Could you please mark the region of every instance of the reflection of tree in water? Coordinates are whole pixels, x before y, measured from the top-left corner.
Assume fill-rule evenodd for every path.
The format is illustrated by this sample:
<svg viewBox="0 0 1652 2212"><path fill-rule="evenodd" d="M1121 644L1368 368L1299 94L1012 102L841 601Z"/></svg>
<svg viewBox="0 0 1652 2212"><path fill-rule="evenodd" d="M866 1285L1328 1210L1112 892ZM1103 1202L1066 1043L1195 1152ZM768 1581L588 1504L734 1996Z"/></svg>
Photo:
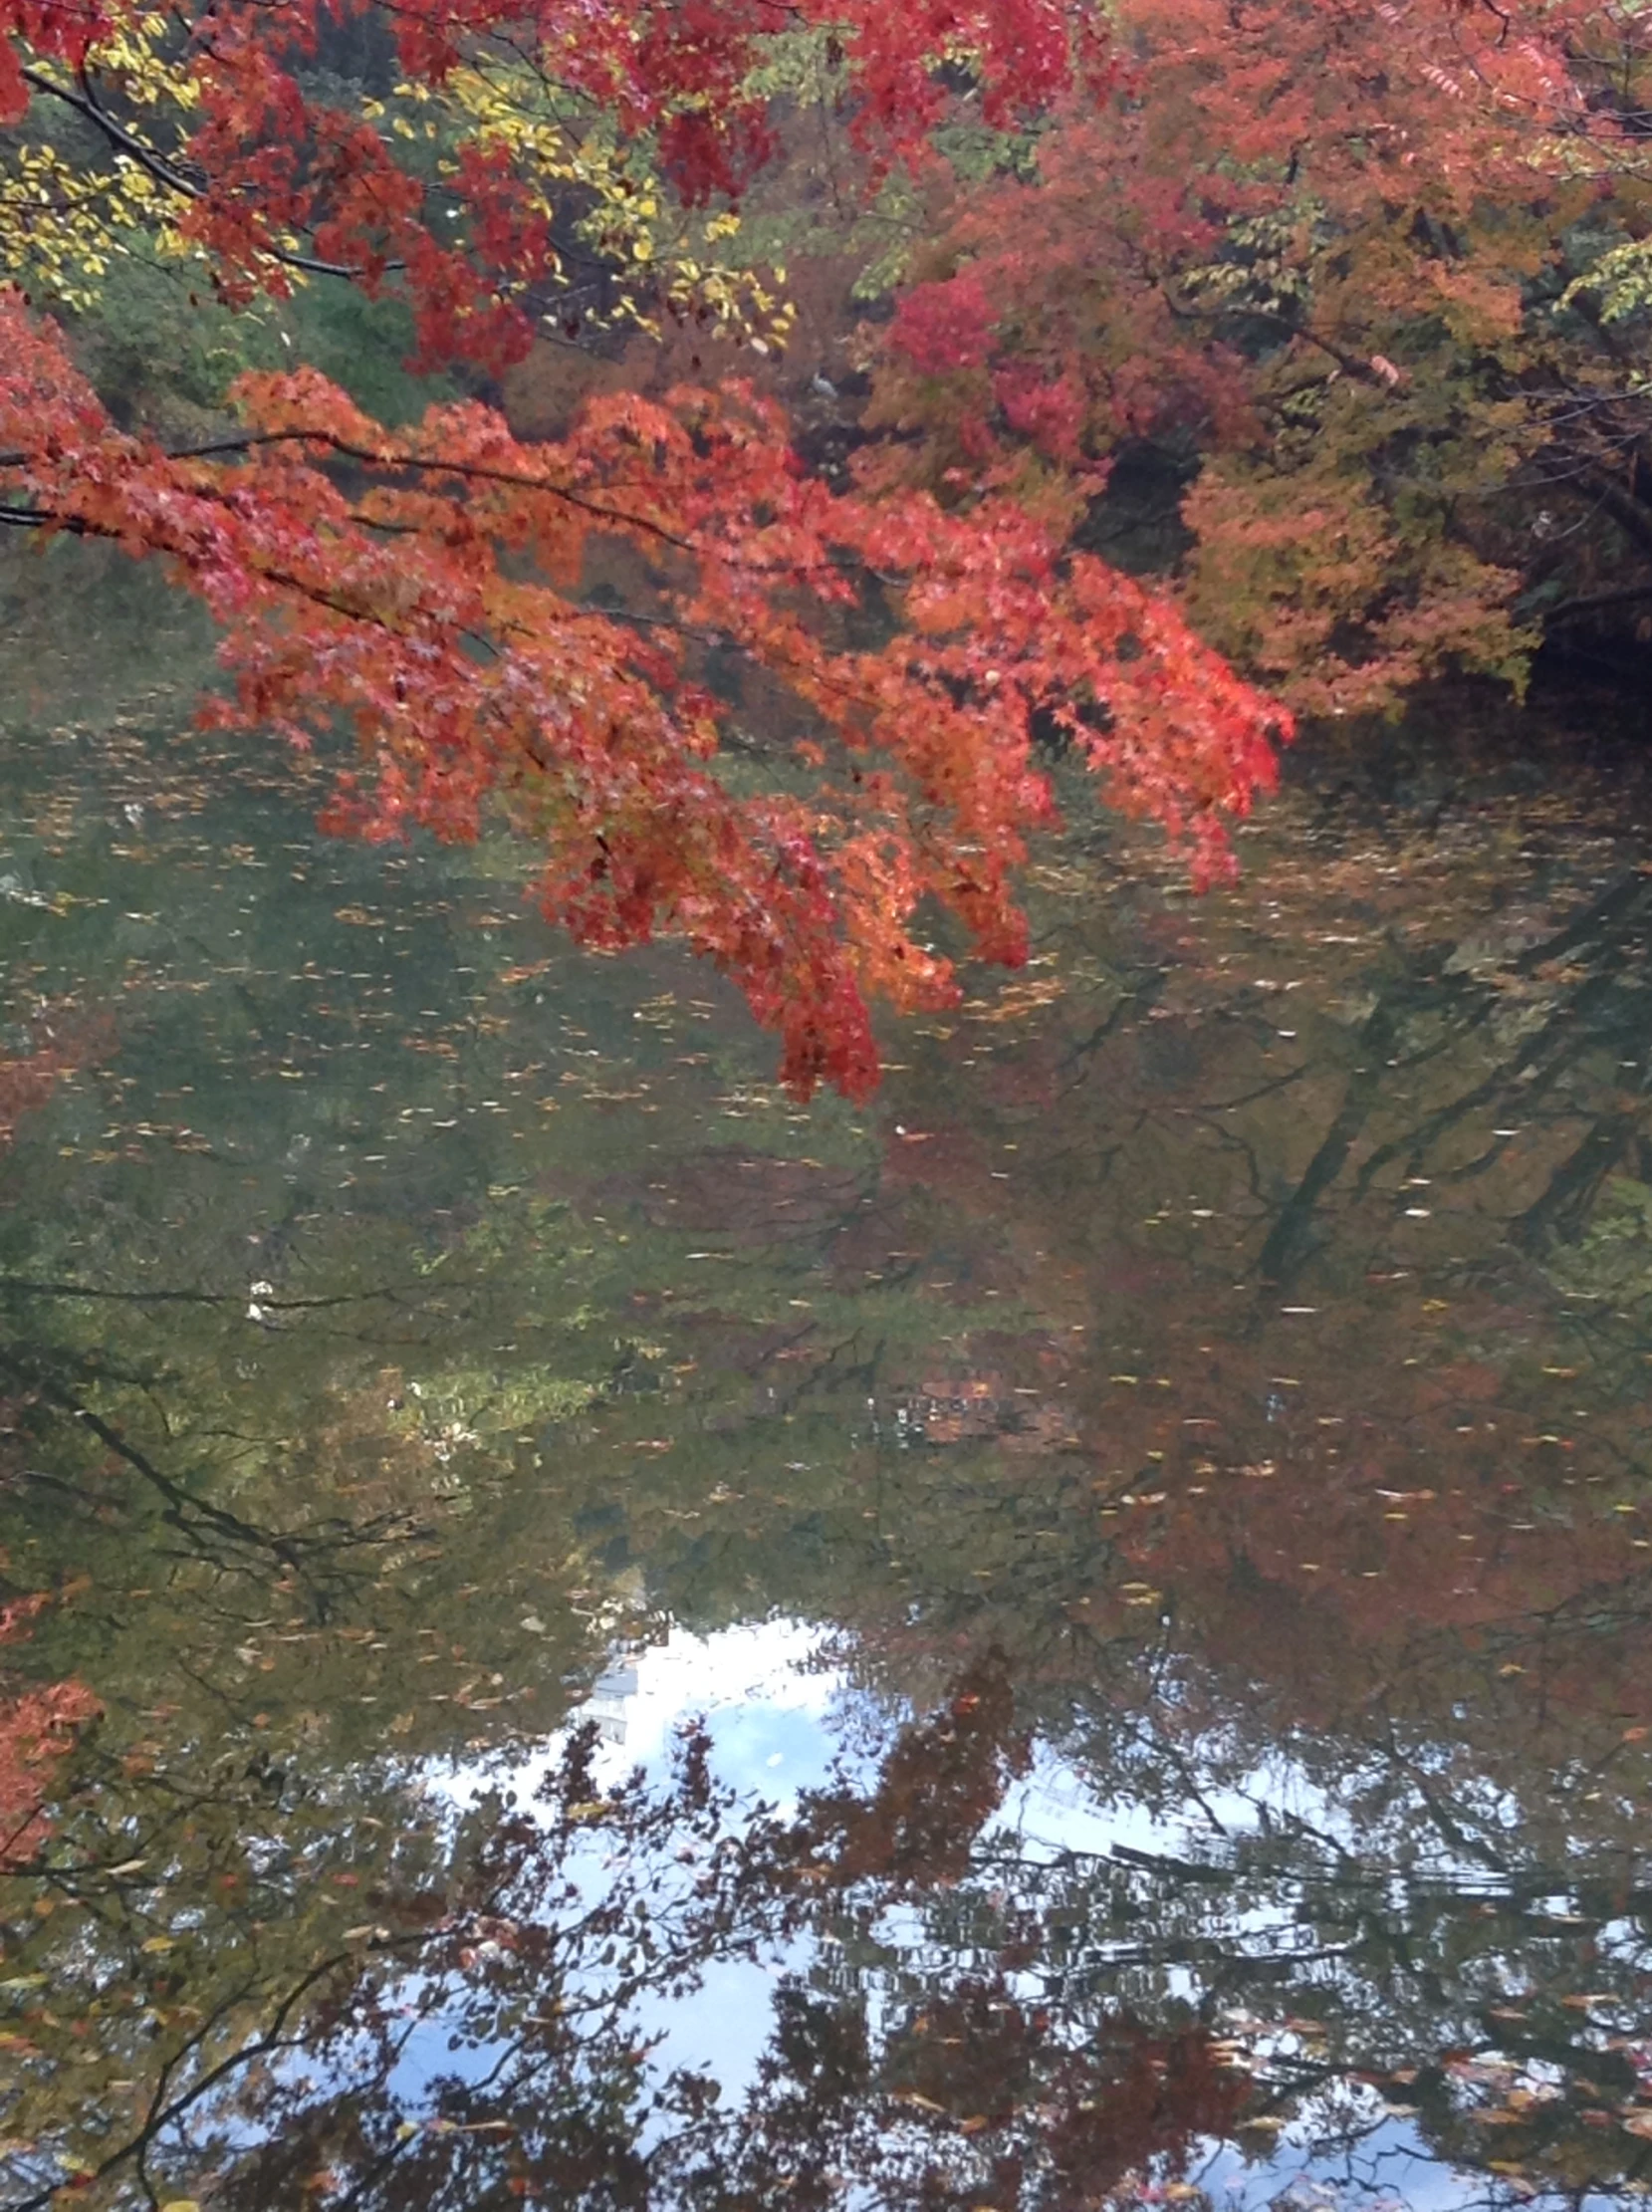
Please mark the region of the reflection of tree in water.
<svg viewBox="0 0 1652 2212"><path fill-rule="evenodd" d="M392 1924L357 1928L302 1975L283 1968L284 1931L243 1952L244 1979L192 2013L197 2024L134 2122L105 2135L96 2187L163 2190L186 2175L223 2204L294 2203L308 2190L366 2205L505 2204L515 2199L618 2206L836 2202L859 2179L897 2203L1089 2203L1098 2184L1233 2118L1249 2089L1196 2020L1159 2034L1104 2006L1057 2016L1025 1994L1026 1976L983 1954L977 1970L932 1988L910 1970L894 1979L874 1960L837 1975L787 1975L777 1987L772 2037L751 2082L722 2095L712 2073L652 2067L637 2000L688 1984L712 1961L767 1958L833 1919L862 1953L842 1903L869 1922L879 1893L876 1871L834 1862L844 1798L793 1821L729 1824L733 1806L708 1777L703 1738L685 1738L671 1788L595 1790L588 1732L527 1807L493 1804L461 1824L434 1885L414 1843L391 1851L365 1904ZM88 1885L114 1920L136 1884L108 1877ZM10 2201L45 2206L62 2177L48 2165ZM147 1977L156 2011L175 1982L165 1967ZM226 2063L221 2048L232 2025L245 2035ZM256 2030L236 2018L262 2001ZM912 1866L898 1884L928 1885Z"/></svg>
<svg viewBox="0 0 1652 2212"><path fill-rule="evenodd" d="M1354 1195L1364 1195L1387 1170L1403 1167L1415 1176L1445 1151L1447 1181L1459 1185L1494 1174L1516 1134L1485 1133L1485 1118L1505 1107L1519 1112L1527 1133L1534 1121L1566 1129L1537 1189L1504 1225L1517 1247L1534 1253L1580 1239L1605 1178L1628 1158L1644 1177L1647 1080L1652 1070L1652 973L1647 960L1652 886L1638 868L1612 883L1586 906L1486 973L1464 946L1432 947L1375 988L1375 1002L1355 1033L1361 1060L1303 1174L1280 1208L1257 1259L1263 1280L1288 1285L1312 1250L1314 1208L1350 1168ZM1362 1143L1386 1097L1432 1061L1446 1061L1445 1096L1374 1143ZM1566 1093L1573 1078L1611 1053L1617 1056L1605 1099L1582 1109ZM1453 1065L1474 1044L1487 1067L1465 1086ZM1452 1157L1452 1140L1468 1123L1472 1141L1467 1156Z"/></svg>
<svg viewBox="0 0 1652 2212"><path fill-rule="evenodd" d="M255 974L132 933L161 901L139 887L63 925L124 1025L97 1123L69 1097L31 1119L26 1201L5 1218L8 1388L20 1402L15 1587L77 1583L18 1658L91 1683L104 1703L32 1869L5 1881L13 2204L116 2158L87 2201L133 2202L190 2189L205 2203L751 2205L1080 2206L1129 2189L1132 2168L1191 2189L1210 2134L1265 2152L1288 2117L1378 2162L1393 2105L1415 2110L1428 2154L1508 2185L1624 2187L1649 2153L1635 2127L1644 2004L1648 1576L1633 1207L1641 1137L1644 894L1603 842L1530 861L1507 897L1510 839L1446 826L1420 854L1329 833L1197 909L1051 862L1045 921L1071 981L915 1039L883 1130L789 1119L676 970L623 982L448 918L457 888L407 869L370 897L298 850L280 886L251 865L281 839L180 808L156 856L251 855L178 887L179 912L238 891ZM693 1766L674 1791L614 1791L575 1764L544 1805L451 1813L440 1782L455 1766L513 1772L621 1647L776 1609L830 1624L872 1759L782 1818L732 1803ZM754 2079L711 2088L645 2055L665 1998L745 1964L769 2040ZM1154 1814L1177 1832L1161 1845L1038 1846L1024 1795L1055 1750L1084 1806Z"/></svg>
<svg viewBox="0 0 1652 2212"><path fill-rule="evenodd" d="M106 1968L124 1932L137 2004L104 2003L96 2068L79 2070L84 2119L120 2100L109 2065L138 2067L153 2020L185 2026L153 2090L97 2138L104 2195L190 2186L213 2201L256 2208L315 2192L370 2207L543 2201L621 2206L836 2204L864 2188L889 2205L1083 2207L1202 2166L1213 2135L1264 2145L1289 2112L1355 2147L1403 2100L1437 2155L1471 2166L1495 2153L1552 2185L1611 2188L1640 2170L1643 2047L1611 2033L1639 2004L1648 1896L1630 1887L1578 1885L1565 1910L1538 1882L1400 1881L1304 1840L1271 1837L1189 1857L1039 1851L995 1820L1008 1776L1002 1662L968 1668L947 1706L903 1731L866 1785L805 1796L795 1816L753 1818L710 1779L703 1737L684 1738L673 1784L599 1786L588 1730L527 1802L496 1797L460 1819L378 1789L388 1835L335 1801L327 1821L355 1824L358 1922L322 1946L299 1862L267 1866L237 1909L214 1905L210 1969L200 1926L139 1943L158 1884L125 1864L58 1875L96 1913ZM769 2011L768 2039L750 2078L650 2054L647 2021L658 1997L748 1961L737 1999ZM72 2047L76 1975L62 1972L21 2010L26 2048ZM19 2156L16 2204L46 2205L62 2172ZM199 1795L187 1815L198 1830L224 1817Z"/></svg>

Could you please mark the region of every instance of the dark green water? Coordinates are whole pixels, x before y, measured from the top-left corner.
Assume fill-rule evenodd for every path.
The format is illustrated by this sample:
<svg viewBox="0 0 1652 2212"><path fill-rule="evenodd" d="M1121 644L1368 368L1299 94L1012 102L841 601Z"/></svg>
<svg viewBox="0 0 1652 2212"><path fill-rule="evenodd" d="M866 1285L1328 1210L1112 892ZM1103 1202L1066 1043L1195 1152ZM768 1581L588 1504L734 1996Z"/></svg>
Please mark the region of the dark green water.
<svg viewBox="0 0 1652 2212"><path fill-rule="evenodd" d="M12 1608L0 1682L2 2206L763 2208L1423 2207L1628 2198L1652 2184L1652 1509L1646 1405L1652 1357L1652 808L1629 758L1556 706L1532 730L1411 729L1368 758L1307 758L1242 846L1243 882L1190 901L1141 838L1087 812L1036 871L1037 961L949 1018L890 1036L894 1072L872 1111L789 1105L736 1001L667 948L619 961L576 955L523 909L519 853L347 849L314 834L320 786L283 758L189 734L201 640L136 585L61 569L8 572L7 745L0 783L4 1203L0 1207L0 1595Z"/></svg>

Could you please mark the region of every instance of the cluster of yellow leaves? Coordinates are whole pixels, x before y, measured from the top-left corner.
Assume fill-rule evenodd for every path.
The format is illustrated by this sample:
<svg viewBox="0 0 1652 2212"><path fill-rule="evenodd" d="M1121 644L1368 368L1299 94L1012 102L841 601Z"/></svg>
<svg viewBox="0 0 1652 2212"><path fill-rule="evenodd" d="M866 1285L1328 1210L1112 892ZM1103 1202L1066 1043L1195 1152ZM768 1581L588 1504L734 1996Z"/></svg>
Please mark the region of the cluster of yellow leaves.
<svg viewBox="0 0 1652 2212"><path fill-rule="evenodd" d="M193 258L193 251L174 226L183 200L134 155L116 150L92 163L68 149L49 100L38 97L0 171L0 275L79 311L92 305L112 265L138 247L168 261ZM118 85L132 140L164 160L164 146L139 126L142 118L170 126L182 123L199 102L191 73L165 50L172 27L164 15L154 12L114 29L98 53L99 76Z"/></svg>
<svg viewBox="0 0 1652 2212"><path fill-rule="evenodd" d="M489 153L503 153L526 184L528 202L551 224L564 198L573 205L578 237L592 253L643 282L618 287L607 300L582 297L577 278L569 284L584 323L628 322L656 333L660 311L682 317L697 313L742 336L782 344L793 314L780 289L786 273L748 266L725 250L743 232L740 214L726 207L687 207L659 178L648 143L624 136L611 113L595 109L513 58L479 53L472 65L451 74L438 97L422 86L399 85L396 96L425 108L425 132L434 138L458 124L468 141ZM411 137L416 131L406 115L385 108L392 132ZM437 173L454 174L457 165L443 154ZM439 106L447 112L440 123L428 113Z"/></svg>

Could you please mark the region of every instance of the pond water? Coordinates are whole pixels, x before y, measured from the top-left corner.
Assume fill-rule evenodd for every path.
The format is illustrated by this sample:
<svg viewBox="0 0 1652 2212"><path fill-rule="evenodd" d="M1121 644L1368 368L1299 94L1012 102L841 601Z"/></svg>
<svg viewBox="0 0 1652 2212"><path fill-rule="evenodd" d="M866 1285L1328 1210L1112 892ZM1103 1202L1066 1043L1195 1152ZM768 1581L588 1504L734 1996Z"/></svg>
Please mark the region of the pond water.
<svg viewBox="0 0 1652 2212"><path fill-rule="evenodd" d="M9 569L8 743L0 779L0 2206L730 2208L1430 2207L1620 2200L1652 2188L1652 813L1644 778L1586 700L1527 723L1464 709L1300 761L1241 846L1242 881L1194 900L1143 834L1103 821L1075 790L1068 834L1034 868L1035 961L944 1019L889 1032L890 1078L872 1109L791 1105L732 994L666 947L616 961L575 953L524 908L519 851L347 848L315 833L321 771L189 730L204 641L142 579Z"/></svg>

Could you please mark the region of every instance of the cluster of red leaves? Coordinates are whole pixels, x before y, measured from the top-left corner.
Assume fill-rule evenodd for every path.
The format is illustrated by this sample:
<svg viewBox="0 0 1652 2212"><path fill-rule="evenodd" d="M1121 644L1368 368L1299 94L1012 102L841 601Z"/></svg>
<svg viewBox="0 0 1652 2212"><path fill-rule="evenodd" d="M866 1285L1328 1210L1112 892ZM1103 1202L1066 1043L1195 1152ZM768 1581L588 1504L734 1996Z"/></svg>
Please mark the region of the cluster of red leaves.
<svg viewBox="0 0 1652 2212"><path fill-rule="evenodd" d="M950 370L978 369L986 362L993 343L994 308L979 272L968 268L948 282L917 284L901 298L889 335L889 348L925 374L941 374Z"/></svg>
<svg viewBox="0 0 1652 2212"><path fill-rule="evenodd" d="M959 201L942 247L956 273L906 292L888 334L888 354L929 375L998 364L1082 379L1095 440L1160 433L1189 420L1257 433L1251 366L1239 351L1209 343L1205 297L1177 285L1219 255L1233 278L1265 257L1288 297L1323 238L1341 246L1349 298L1328 299L1335 312L1395 310L1423 318L1465 277L1437 226L1472 226L1503 198L1525 204L1558 188L1553 139L1570 143L1576 171L1606 184L1615 149L1633 148L1632 123L1595 90L1616 12L1598 0L1528 0L1509 9L1418 0L1128 0L1119 11L1121 56L1104 101L1070 86L1046 120L1034 172L995 175ZM1263 243L1236 246L1231 226L1264 220L1289 226ZM1381 364L1361 356L1342 365L1374 384L1392 384ZM1519 236L1499 277L1507 287L1519 278ZM1363 265L1371 235L1387 246L1382 267ZM1433 298L1418 290L1419 268L1432 280Z"/></svg>
<svg viewBox="0 0 1652 2212"><path fill-rule="evenodd" d="M1030 748L1040 713L1082 748L1121 807L1161 818L1205 877L1227 865L1224 826L1272 776L1279 711L1235 678L1162 601L1089 557L1066 557L1021 505L987 500L955 516L924 495L840 496L797 466L781 418L742 389L601 401L561 444L521 446L496 412L472 403L433 408L416 428L388 434L315 371L246 379L238 393L248 432L234 446L178 457L115 427L45 325L0 300L0 468L13 514L161 557L223 623L234 691L211 709L220 722L308 741L348 725L366 765L341 792L333 824L369 837L475 838L488 803L503 798L548 849L539 894L546 913L585 943L614 948L671 930L721 966L783 1042L783 1078L803 1095L823 1079L859 1096L877 1080L867 1002L950 1004L952 966L914 933L926 898L951 911L979 956L1016 964L1026 949L1013 872L1052 802ZM742 792L720 754L727 710L700 679L711 648L782 686L813 719L780 788ZM622 615L591 605L579 585L594 539L617 541L650 577L642 605Z"/></svg>
<svg viewBox="0 0 1652 2212"><path fill-rule="evenodd" d="M984 475L967 506L908 493L835 494L794 464L782 420L742 390L606 401L558 446L525 448L486 407L445 407L393 438L313 372L244 380L245 436L179 456L116 428L48 326L0 300L0 497L7 522L104 538L162 560L224 622L235 691L216 718L306 742L347 726L366 763L341 792L332 823L365 836L475 837L488 804L503 797L547 845L543 908L587 944L618 947L670 929L721 964L783 1041L784 1079L803 1094L823 1080L862 1095L877 1077L868 1003L944 1004L954 993L950 963L915 933L924 900L951 910L977 955L1015 963L1025 949L1012 875L1051 800L1030 748L1039 718L1088 756L1118 805L1159 816L1203 878L1227 865L1224 825L1270 777L1284 717L1231 674L1164 603L1057 538ZM495 367L521 356L533 332L525 304L557 261L542 200L497 141L460 140L441 191L442 236L430 226L429 186L370 118L326 107L304 81L324 26L319 1L219 0L176 26L194 91L175 146L116 138L165 184L230 303L283 286L295 258L406 294L423 354ZM401 72L425 88L490 48L533 56L547 78L655 140L685 197L734 191L773 142L751 72L778 29L828 26L848 69L852 125L876 167L917 151L954 97L944 65L966 56L988 121L1005 124L1105 79L1112 66L1096 11L1052 0L934 0L893 12L866 0L411 0L390 18ZM0 123L46 87L108 134L121 127L99 103L97 55L141 15L133 0L92 0L71 10L0 0ZM704 680L711 652L759 672L812 719L773 789L746 793L723 758L727 712ZM994 320L987 293L967 280L912 294L894 342L930 372L983 363ZM1004 414L1056 455L1076 455L1082 394L1071 376L1038 367L1002 377ZM617 540L646 584L624 616L597 608L582 589L593 537Z"/></svg>
<svg viewBox="0 0 1652 2212"><path fill-rule="evenodd" d="M0 1700L0 1870L23 1863L33 1855L48 1828L43 1803L51 1770L73 1747L77 1731L101 1713L101 1703L83 1683L73 1680L24 1688ZM50 1599L47 1593L34 1593L0 1607L0 1642L24 1640Z"/></svg>

